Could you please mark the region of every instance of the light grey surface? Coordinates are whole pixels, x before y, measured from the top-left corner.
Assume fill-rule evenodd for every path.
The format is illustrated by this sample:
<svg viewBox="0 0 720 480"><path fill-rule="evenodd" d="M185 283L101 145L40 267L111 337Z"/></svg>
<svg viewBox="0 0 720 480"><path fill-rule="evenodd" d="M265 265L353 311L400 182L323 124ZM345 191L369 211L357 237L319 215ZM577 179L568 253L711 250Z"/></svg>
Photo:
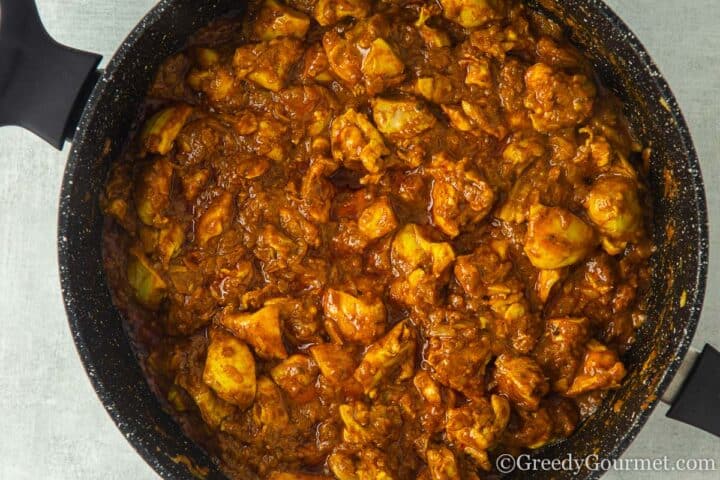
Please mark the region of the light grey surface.
<svg viewBox="0 0 720 480"><path fill-rule="evenodd" d="M66 154L56 152L29 133L13 128L0 128L0 319L0 479L150 479L157 478L119 433L94 394L75 351L66 322L60 293L56 259L56 215L60 185ZM711 225L720 223L720 44L720 2L716 0L681 2L674 0L607 0L643 42L673 88L692 131L701 161L707 190ZM107 61L132 27L155 2L150 0L37 0L48 31L62 43L103 54ZM720 470L720 441L711 435L665 418L666 408L661 405L624 456L630 458L714 458ZM699 349L706 341L720 347L720 259L712 254L706 303L694 344ZM638 478L718 478L718 472L693 473L662 472L613 472L604 477L611 480ZM717 253L718 239L711 230L711 251Z"/></svg>

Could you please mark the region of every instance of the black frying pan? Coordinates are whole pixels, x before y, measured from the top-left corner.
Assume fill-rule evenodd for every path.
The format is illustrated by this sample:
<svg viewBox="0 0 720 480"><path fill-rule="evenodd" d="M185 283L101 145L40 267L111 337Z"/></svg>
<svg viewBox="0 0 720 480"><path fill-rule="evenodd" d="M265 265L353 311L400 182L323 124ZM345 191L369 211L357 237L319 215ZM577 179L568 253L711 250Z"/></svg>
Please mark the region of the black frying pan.
<svg viewBox="0 0 720 480"><path fill-rule="evenodd" d="M244 3L237 0L162 0L136 27L121 46L103 73L94 71L101 57L60 46L45 33L32 0L0 0L0 125L19 125L29 129L60 149L67 137L73 141L65 172L60 203L58 240L61 283L69 322L79 352L92 383L108 412L131 444L163 478L189 479L202 472L212 479L225 478L206 454L183 435L176 423L161 408L144 379L107 288L101 258L101 230L103 219L97 202L110 164L121 150L157 66L199 28ZM566 441L534 453L538 458L585 457L593 453L604 459L617 459L638 433L678 369L688 349L700 315L708 263L708 234L706 204L699 164L685 121L669 88L644 49L625 24L600 0L539 0L533 3L566 25L573 39L592 59L603 81L624 100L631 124L643 142L653 148L649 180L655 212L654 239L659 248L653 259L654 270L647 322L639 329L637 342L624 359L630 373L622 388L610 394L602 408ZM720 379L720 354L707 346L668 414L720 435ZM535 472L537 478L571 478L572 472ZM579 478L598 478L603 471L583 469Z"/></svg>

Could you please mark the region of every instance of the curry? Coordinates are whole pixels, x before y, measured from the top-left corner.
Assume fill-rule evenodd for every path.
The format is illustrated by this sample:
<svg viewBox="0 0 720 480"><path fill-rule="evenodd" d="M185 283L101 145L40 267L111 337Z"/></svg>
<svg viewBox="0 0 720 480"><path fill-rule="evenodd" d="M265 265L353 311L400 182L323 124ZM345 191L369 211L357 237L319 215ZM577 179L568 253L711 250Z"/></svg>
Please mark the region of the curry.
<svg viewBox="0 0 720 480"><path fill-rule="evenodd" d="M157 73L135 135L111 172L101 203L107 219L104 238L106 270L116 304L123 312L150 384L191 437L216 457L230 478L284 480L481 479L491 472L496 455L535 449L566 438L627 375L621 358L643 320L653 246L646 229L652 215L637 157L641 149L622 114L622 103L598 83L589 61L568 42L558 24L518 2L501 0L380 1L352 0L267 0L250 4L244 17L223 19L199 32L182 51L168 59Z"/></svg>

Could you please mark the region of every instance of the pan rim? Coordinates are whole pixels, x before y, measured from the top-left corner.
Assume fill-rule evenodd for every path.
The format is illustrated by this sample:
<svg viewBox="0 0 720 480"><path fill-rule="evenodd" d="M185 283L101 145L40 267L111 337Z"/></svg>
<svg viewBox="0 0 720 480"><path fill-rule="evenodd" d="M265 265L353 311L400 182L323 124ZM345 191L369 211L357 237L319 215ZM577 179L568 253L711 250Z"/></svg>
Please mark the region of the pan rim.
<svg viewBox="0 0 720 480"><path fill-rule="evenodd" d="M75 300L77 294L67 272L71 262L67 236L72 235L70 191L78 164L81 160L78 147L86 141L89 126L107 89L109 81L118 71L135 44L173 5L178 0L162 0L149 11L129 34L115 53L92 92L86 104L74 136L63 178L58 218L58 256L62 294L69 325L77 351L94 390L106 411L128 442L157 474L164 478L183 478L176 475L177 465L153 444L153 438L142 438L130 422L113 407L107 393L117 387L104 381L97 366L97 359L90 354L81 326L84 317ZM668 112L672 117L688 163L693 168L689 176L693 189L698 239L696 247L697 268L692 282L693 292L688 291L687 306L688 312L681 337L672 351L674 355L661 375L656 388L658 393L657 398L649 402L647 408L637 413L630 427L617 443L603 452L609 458L617 458L628 448L656 407L661 393L665 391L680 365L692 341L700 318L706 286L709 255L709 231L706 198L699 160L686 122L675 97L665 79L638 38L617 14L601 0L583 0L586 4L609 22L617 31L622 32L631 49L640 60L644 76L649 76L668 104ZM595 470L585 478L599 478L606 470Z"/></svg>

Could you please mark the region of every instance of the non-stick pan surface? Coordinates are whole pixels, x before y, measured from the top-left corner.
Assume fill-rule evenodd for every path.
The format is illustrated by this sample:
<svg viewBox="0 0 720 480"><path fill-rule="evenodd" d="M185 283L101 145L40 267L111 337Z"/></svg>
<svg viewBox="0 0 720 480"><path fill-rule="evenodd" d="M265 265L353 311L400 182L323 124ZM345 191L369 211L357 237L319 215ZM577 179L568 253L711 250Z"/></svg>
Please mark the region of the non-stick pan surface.
<svg viewBox="0 0 720 480"><path fill-rule="evenodd" d="M127 439L163 478L224 478L208 457L183 435L176 423L161 409L141 373L119 315L111 303L104 276L101 254L102 215L97 202L110 164L121 150L157 66L202 25L243 5L238 0L163 0L145 17L117 51L88 100L74 136L63 183L59 215L59 257L62 286L69 321L80 356L101 401ZM643 143L652 147L649 181L655 210L654 239L659 248L653 259L654 272L647 321L638 333L638 342L624 359L630 373L622 388L610 395L601 409L568 440L534 454L540 457L584 457L591 454L607 459L616 458L625 450L649 416L660 395L672 377L690 344L700 313L704 291L708 254L707 216L701 173L688 129L672 93L645 50L623 22L599 0L540 1L536 4L566 24L573 39L593 59L602 80L624 100L628 117ZM571 478L573 472L535 472L535 478ZM582 469L579 478L598 478L603 471Z"/></svg>

